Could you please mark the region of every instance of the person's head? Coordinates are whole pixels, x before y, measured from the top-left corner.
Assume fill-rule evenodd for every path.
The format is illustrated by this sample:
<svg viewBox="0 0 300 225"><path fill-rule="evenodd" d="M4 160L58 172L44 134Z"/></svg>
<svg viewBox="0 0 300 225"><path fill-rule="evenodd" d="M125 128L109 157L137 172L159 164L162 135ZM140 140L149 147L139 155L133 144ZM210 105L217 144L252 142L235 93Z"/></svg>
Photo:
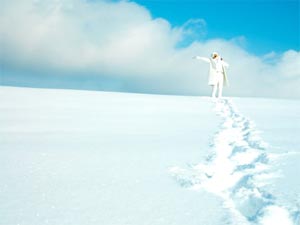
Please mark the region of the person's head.
<svg viewBox="0 0 300 225"><path fill-rule="evenodd" d="M220 55L216 52L213 52L211 55L212 58L215 59Z"/></svg>

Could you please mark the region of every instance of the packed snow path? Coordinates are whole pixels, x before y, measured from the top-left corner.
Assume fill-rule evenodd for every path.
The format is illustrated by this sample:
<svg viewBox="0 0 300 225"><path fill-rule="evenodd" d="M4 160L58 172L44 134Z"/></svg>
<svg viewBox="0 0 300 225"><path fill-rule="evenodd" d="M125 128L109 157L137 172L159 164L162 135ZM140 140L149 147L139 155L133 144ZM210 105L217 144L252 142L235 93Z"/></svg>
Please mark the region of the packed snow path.
<svg viewBox="0 0 300 225"><path fill-rule="evenodd" d="M271 165L272 161L276 159L276 155L268 154L266 150L268 146L259 136L259 132L255 128L253 121L241 115L235 107L231 99L220 99L214 101L216 114L221 117L223 121L211 144L213 154L208 157L205 164L199 164L186 169L175 167L170 168L170 171L177 181L183 186L195 190L203 189L216 195L223 199L224 206L231 215L224 224L246 224L273 225L279 222L283 225L292 225L299 223L299 212L291 213L283 207L276 204L276 197L264 190L264 186L270 183L278 175L272 169Z"/></svg>

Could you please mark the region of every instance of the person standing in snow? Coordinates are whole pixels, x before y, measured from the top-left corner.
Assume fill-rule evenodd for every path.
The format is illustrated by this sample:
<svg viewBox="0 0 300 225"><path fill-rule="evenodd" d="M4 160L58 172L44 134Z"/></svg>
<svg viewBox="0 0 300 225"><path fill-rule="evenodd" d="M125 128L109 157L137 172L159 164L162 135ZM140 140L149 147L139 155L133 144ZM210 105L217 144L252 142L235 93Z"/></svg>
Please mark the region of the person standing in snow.
<svg viewBox="0 0 300 225"><path fill-rule="evenodd" d="M215 98L218 89L218 98L221 98L222 96L223 85L228 85L228 81L226 72L226 68L230 67L229 66L228 63L224 62L223 60L217 52L213 52L210 58L195 56L192 58L201 60L210 64L208 83L208 85L212 85L212 97Z"/></svg>

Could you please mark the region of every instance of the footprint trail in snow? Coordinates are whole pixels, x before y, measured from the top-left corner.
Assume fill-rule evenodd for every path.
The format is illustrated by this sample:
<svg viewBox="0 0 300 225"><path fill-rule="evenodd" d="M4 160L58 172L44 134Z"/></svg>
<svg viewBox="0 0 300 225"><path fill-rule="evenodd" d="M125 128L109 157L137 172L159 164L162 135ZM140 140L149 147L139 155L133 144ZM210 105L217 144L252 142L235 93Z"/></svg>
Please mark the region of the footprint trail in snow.
<svg viewBox="0 0 300 225"><path fill-rule="evenodd" d="M252 225L256 224L261 225L272 225L280 223L286 225L293 225L297 223L289 211L282 206L276 204L276 198L272 194L267 192L264 187L272 182L277 175L272 169L271 164L272 160L276 158L276 155L268 154L266 150L268 146L260 137L259 132L255 129L254 122L240 114L233 104L231 99L220 99L215 101L215 110L217 115L221 117L223 121L218 131L214 137L211 147L213 154L209 156L205 162L185 169L177 167L170 168L170 172L177 182L184 187L194 190L205 190L219 196L223 201L223 206L231 215L226 224Z"/></svg>

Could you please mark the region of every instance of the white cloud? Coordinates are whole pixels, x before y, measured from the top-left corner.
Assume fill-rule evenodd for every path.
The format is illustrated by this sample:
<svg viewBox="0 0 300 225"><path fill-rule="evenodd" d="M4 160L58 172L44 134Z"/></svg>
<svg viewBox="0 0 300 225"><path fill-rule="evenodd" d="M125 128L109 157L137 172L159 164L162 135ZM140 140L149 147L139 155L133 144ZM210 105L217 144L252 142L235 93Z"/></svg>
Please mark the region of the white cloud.
<svg viewBox="0 0 300 225"><path fill-rule="evenodd" d="M4 1L0 10L2 17L0 23L1 43L0 63L23 68L39 68L39 71L54 70L62 74L74 72L98 74L100 84L102 76L110 77L114 80L125 81L129 91L188 94L209 94L209 87L207 87L207 65L191 59L193 55L209 56L212 51L219 51L231 65L229 72L231 86L224 92L231 95L247 96L300 97L300 90L294 89L296 81L299 85L300 74L299 61L300 53L293 50L288 51L281 55L272 53L264 57L258 57L247 52L243 47L246 42L246 37L237 37L230 40L220 39L201 41L206 32L206 22L202 19L191 19L181 27L172 27L169 22L161 18L152 18L150 12L145 8L135 3L126 1L116 2L103 1L89 2L82 0L21 0L19 1ZM185 47L177 48L178 44L186 40L190 42L193 38L195 42ZM291 92L289 87L294 88Z"/></svg>
<svg viewBox="0 0 300 225"><path fill-rule="evenodd" d="M185 47L189 45L193 42L203 40L207 32L206 29L206 21L203 19L198 19L200 18L196 19L190 19L183 24L182 26L173 28L174 35L175 34L177 34L177 46L180 47Z"/></svg>
<svg viewBox="0 0 300 225"><path fill-rule="evenodd" d="M279 74L290 77L294 77L300 79L300 53L293 50L288 50L290 51L286 51L283 55L280 62L278 63L277 67Z"/></svg>

